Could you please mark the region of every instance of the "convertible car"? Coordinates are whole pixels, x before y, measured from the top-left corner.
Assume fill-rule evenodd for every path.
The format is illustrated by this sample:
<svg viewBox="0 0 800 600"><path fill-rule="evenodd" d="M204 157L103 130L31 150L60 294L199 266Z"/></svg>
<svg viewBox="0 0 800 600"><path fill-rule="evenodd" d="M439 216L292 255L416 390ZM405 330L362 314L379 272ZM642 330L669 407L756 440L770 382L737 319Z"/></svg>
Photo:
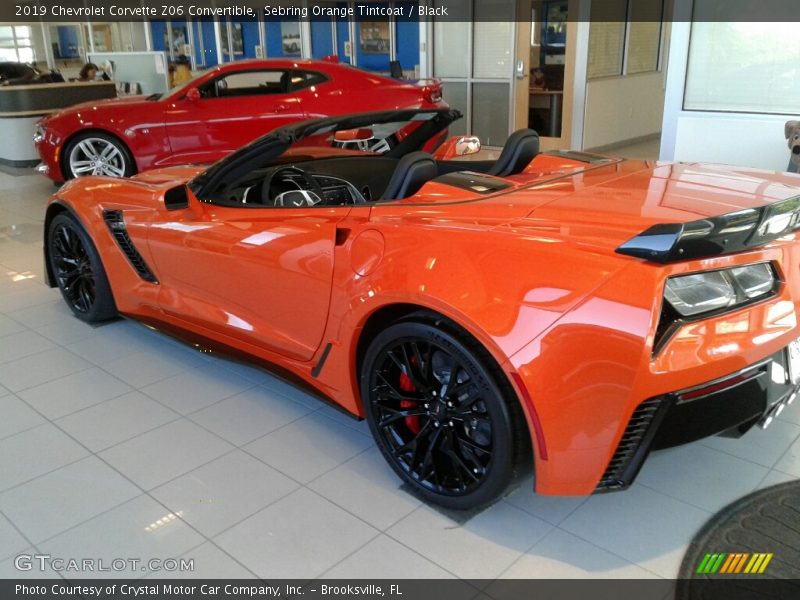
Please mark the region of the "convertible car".
<svg viewBox="0 0 800 600"><path fill-rule="evenodd" d="M124 179L86 177L70 181L51 199L45 218L47 274L78 318L91 323L125 315L204 347L223 351L279 369L354 416L367 419L380 451L403 482L426 501L458 510L482 506L500 497L518 473L535 472L535 492L553 495L581 495L622 489L632 483L649 452L716 434L737 437L758 424L765 427L796 396L800 374L798 341L800 178L792 175L710 165L618 160L580 152L539 153L538 134L526 129L511 135L497 161L464 160L465 140L450 140L436 156L420 151L460 116L456 110L436 109L363 114L315 120L276 130L207 168L173 166ZM409 132L383 154L336 145L339 139L359 139L377 128Z"/></svg>
<svg viewBox="0 0 800 600"><path fill-rule="evenodd" d="M192 163L211 163L273 129L306 119L363 111L443 107L440 84L437 80L399 81L341 64L332 57L328 60L277 59L237 61L210 69L165 95L136 96L82 103L45 117L39 122L34 135L34 142L42 162L37 169L57 183L83 175L129 176L151 168ZM380 139L376 143L391 144Z"/></svg>

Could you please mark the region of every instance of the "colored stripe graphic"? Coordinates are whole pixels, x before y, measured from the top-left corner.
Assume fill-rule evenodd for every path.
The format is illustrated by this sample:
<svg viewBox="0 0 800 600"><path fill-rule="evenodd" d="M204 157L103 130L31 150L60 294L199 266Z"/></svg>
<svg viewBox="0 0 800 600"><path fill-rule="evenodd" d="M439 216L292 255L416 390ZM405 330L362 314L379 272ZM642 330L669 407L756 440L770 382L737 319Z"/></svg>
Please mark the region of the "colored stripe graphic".
<svg viewBox="0 0 800 600"><path fill-rule="evenodd" d="M728 573L732 571L735 567L739 559L740 555L739 553L732 553L728 555L728 558L719 570L718 573Z"/></svg>
<svg viewBox="0 0 800 600"><path fill-rule="evenodd" d="M764 555L759 553L754 553L750 560L745 568L744 573L748 574L751 573L756 572L762 561Z"/></svg>
<svg viewBox="0 0 800 600"><path fill-rule="evenodd" d="M725 559L726 555L725 553L721 553L711 567L710 573L717 573L717 572L722 564L724 559Z"/></svg>
<svg viewBox="0 0 800 600"><path fill-rule="evenodd" d="M717 572L722 564L726 556L729 556L725 553L707 553L701 563L697 570L697 573L709 574L713 574Z"/></svg>
<svg viewBox="0 0 800 600"><path fill-rule="evenodd" d="M736 567L734 572L733 568L731 572L740 573L742 570L746 561L750 555L749 553L741 553L740 558L737 562Z"/></svg>
<svg viewBox="0 0 800 600"><path fill-rule="evenodd" d="M730 553L720 569L719 573L727 573L736 559L738 555L733 553L731 555Z"/></svg>
<svg viewBox="0 0 800 600"><path fill-rule="evenodd" d="M696 573L701 574L761 574L765 572L767 566L774 556L773 553L706 553L697 568Z"/></svg>
<svg viewBox="0 0 800 600"><path fill-rule="evenodd" d="M773 553L767 553L765 556L764 561L762 562L758 571L759 575L760 574L765 572L767 566L772 559L774 555Z"/></svg>
<svg viewBox="0 0 800 600"><path fill-rule="evenodd" d="M703 559L698 567L696 571L698 574L707 572L706 571L706 567L709 562L711 557L711 553L706 553Z"/></svg>

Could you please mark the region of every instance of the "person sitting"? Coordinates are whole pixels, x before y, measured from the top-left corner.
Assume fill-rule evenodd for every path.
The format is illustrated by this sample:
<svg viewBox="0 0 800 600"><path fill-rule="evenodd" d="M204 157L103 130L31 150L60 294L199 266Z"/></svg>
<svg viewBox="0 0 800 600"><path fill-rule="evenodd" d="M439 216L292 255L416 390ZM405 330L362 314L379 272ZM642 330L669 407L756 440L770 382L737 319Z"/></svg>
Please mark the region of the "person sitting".
<svg viewBox="0 0 800 600"><path fill-rule="evenodd" d="M93 63L86 63L81 69L79 73L78 80L80 82L88 82L95 81L99 70L98 66Z"/></svg>

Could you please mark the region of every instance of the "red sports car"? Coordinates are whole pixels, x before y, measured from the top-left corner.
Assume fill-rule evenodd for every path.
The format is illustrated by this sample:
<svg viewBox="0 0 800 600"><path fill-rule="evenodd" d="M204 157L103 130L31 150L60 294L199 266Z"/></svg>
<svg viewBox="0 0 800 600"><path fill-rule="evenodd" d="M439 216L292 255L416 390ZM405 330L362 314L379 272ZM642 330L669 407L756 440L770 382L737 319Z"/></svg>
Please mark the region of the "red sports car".
<svg viewBox="0 0 800 600"><path fill-rule="evenodd" d="M795 397L800 379L800 275L800 176L730 167L617 160L579 152L539 153L537 133L525 129L512 135L496 161L461 161L420 151L460 114L444 109L359 115L310 121L272 132L208 168L175 167L151 171L129 179L79 178L62 187L49 204L45 223L47 275L79 318L92 323L124 314L200 344L280 367L354 416L366 418L384 457L409 487L428 501L453 508L472 508L495 500L532 457L537 493L575 496L627 487L651 451L720 433L736 438L758 423L765 427ZM366 137L376 128L410 132L384 154L333 147L335 140ZM452 155L471 145L451 143Z"/></svg>
<svg viewBox="0 0 800 600"><path fill-rule="evenodd" d="M159 94L88 102L68 108L43 118L36 129L34 141L42 161L39 170L57 182L84 175L129 176L148 169L174 165L211 163L273 129L305 119L356 112L412 108L446 107L441 98L441 84L435 80L399 81L331 61L275 59L241 61L212 68L163 97Z"/></svg>

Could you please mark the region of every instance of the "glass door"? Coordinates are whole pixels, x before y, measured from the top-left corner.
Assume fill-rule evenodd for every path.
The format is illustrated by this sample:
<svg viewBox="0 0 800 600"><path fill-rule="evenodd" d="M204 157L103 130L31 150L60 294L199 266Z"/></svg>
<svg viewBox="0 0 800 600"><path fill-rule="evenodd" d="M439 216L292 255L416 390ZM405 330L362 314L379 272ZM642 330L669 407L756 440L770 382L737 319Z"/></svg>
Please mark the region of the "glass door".
<svg viewBox="0 0 800 600"><path fill-rule="evenodd" d="M518 10L517 60L515 72L515 104L514 117L516 129L527 127L536 130L542 139L541 146L545 148L561 148L569 146L568 132L569 124L565 123L566 107L570 105L572 90L571 80L567 75L571 58L568 36L572 34L569 21L570 0L522 0Z"/></svg>
<svg viewBox="0 0 800 600"><path fill-rule="evenodd" d="M512 74L514 66L515 0L472 0L461 5L460 20L433 21L433 75L443 80L443 97L448 104L464 113L465 118L449 129L455 134L467 133L477 135L485 146L503 146L511 130Z"/></svg>

